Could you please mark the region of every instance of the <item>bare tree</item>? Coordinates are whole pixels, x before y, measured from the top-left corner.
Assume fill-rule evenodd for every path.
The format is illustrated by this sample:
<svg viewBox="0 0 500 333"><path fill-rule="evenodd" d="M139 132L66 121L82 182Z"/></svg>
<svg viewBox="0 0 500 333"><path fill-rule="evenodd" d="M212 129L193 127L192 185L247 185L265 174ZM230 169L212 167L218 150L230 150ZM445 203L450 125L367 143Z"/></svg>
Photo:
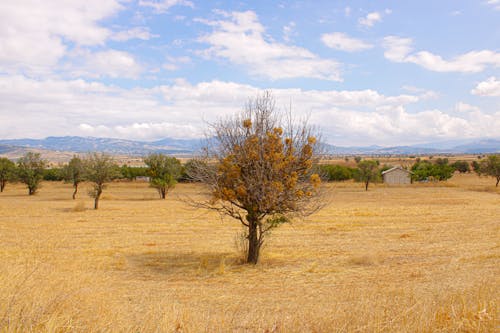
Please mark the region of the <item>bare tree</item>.
<svg viewBox="0 0 500 333"><path fill-rule="evenodd" d="M229 216L239 221L247 230L248 247L247 262L254 264L258 262L261 247L269 231L299 215L305 216L315 211L322 206L322 201L315 197L320 194L321 182L320 176L312 171L316 161L319 144L311 128L305 123L298 125L292 121L291 117L286 118L275 112L275 103L271 93L267 92L250 101L242 113L231 118L212 125L213 137L206 146L206 156L197 163L191 164L191 178L203 182L209 187L210 199L198 205L220 212L224 216Z"/></svg>
<svg viewBox="0 0 500 333"><path fill-rule="evenodd" d="M98 209L99 201L101 195L106 186L107 183L119 177L118 167L110 155L103 153L91 153L84 159L85 173L85 179L93 183L93 187L88 194L95 199L94 209Z"/></svg>
<svg viewBox="0 0 500 333"><path fill-rule="evenodd" d="M84 180L84 172L85 170L83 162L79 157L73 155L73 157L68 164L64 166L62 171L64 180L73 184L74 191L72 195L73 200L75 200L78 189L78 185Z"/></svg>
<svg viewBox="0 0 500 333"><path fill-rule="evenodd" d="M35 194L38 189L43 178L44 170L47 165L46 161L42 159L40 153L28 152L22 157L18 161L18 177L20 181L27 185L29 193L29 195Z"/></svg>

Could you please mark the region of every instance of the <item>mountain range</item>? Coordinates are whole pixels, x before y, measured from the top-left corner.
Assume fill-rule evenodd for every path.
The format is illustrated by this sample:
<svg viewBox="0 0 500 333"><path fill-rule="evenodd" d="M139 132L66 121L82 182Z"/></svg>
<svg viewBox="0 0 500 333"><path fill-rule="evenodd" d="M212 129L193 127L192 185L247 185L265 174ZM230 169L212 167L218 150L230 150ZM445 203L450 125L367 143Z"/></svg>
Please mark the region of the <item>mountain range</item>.
<svg viewBox="0 0 500 333"><path fill-rule="evenodd" d="M14 139L0 140L0 155L8 155L14 153L18 155L28 150L36 150L72 153L83 153L97 151L116 155L135 156L143 156L153 152L169 154L179 156L190 156L199 152L204 143L204 139L180 139L166 138L152 142L107 138L66 136L62 137L48 137L44 139ZM442 154L469 154L500 153L500 139L463 139L465 140L441 141L414 145L385 147L376 145L368 146L354 146L344 147L325 144L325 150L327 154L338 155L409 155Z"/></svg>

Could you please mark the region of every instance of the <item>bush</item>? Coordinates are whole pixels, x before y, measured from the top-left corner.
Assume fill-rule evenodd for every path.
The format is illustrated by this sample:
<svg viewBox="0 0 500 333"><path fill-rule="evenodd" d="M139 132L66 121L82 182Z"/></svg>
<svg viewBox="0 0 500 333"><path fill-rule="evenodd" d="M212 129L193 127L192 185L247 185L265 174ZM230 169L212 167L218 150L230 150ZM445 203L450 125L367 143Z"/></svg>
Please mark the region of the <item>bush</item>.
<svg viewBox="0 0 500 333"><path fill-rule="evenodd" d="M137 177L144 177L148 176L148 169L145 167L133 167L125 165L123 165L120 169L121 178L123 178L129 180L136 180Z"/></svg>
<svg viewBox="0 0 500 333"><path fill-rule="evenodd" d="M62 181L64 178L61 168L47 168L49 169L45 169L43 173L43 180L48 181Z"/></svg>
<svg viewBox="0 0 500 333"><path fill-rule="evenodd" d="M433 179L441 181L451 178L455 169L450 165L448 163L448 159L444 159L438 158L435 163L428 161L420 161L415 163L412 167L413 176L413 180L420 181L424 181L428 180Z"/></svg>
<svg viewBox="0 0 500 333"><path fill-rule="evenodd" d="M464 161L456 161L451 165L455 170L461 172L459 173L463 173L470 172L470 166L468 162Z"/></svg>
<svg viewBox="0 0 500 333"><path fill-rule="evenodd" d="M348 180L353 178L353 173L354 169L352 168L340 165L333 165L327 164L325 165L319 165L318 168L319 174L323 175L323 178L328 181L343 181Z"/></svg>

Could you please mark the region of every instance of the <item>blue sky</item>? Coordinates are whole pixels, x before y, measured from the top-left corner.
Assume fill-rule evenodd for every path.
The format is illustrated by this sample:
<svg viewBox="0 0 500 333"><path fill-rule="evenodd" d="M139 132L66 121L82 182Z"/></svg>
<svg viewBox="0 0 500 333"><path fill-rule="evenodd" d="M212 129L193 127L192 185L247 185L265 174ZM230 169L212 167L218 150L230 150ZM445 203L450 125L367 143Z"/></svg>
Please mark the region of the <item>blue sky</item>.
<svg viewBox="0 0 500 333"><path fill-rule="evenodd" d="M0 2L0 121L3 125L0 138L11 138L74 135L153 140L165 137L192 138L204 136L207 122L238 112L247 100L267 89L272 91L279 108L291 107L297 117L307 116L311 124L319 126L326 141L338 145L397 145L466 138L500 138L500 0L452 1L264 1L128 0L45 0Z"/></svg>

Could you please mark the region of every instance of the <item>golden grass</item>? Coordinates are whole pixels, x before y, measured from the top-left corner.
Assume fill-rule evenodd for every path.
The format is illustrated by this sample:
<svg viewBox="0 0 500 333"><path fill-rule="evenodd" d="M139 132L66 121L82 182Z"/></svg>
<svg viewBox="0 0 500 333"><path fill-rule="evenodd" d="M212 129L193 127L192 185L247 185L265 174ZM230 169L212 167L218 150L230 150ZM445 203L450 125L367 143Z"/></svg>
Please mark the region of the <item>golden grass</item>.
<svg viewBox="0 0 500 333"><path fill-rule="evenodd" d="M86 189L82 188L76 201L71 200L72 186L60 183L44 183L38 194L29 198L21 185L9 185L0 196L0 332L222 332L494 332L499 330L500 268L500 192L491 185L492 180L471 175L458 175L446 183L393 187L375 185L366 193L361 183L333 183L331 203L323 210L303 221L298 221L275 230L263 250L261 262L255 267L241 264L240 226L232 221L221 221L217 215L188 207L180 199L186 195L198 196L199 186L181 184L164 200L157 199L157 193L143 183L113 183L106 191L98 211L92 210L92 199L85 197Z"/></svg>

